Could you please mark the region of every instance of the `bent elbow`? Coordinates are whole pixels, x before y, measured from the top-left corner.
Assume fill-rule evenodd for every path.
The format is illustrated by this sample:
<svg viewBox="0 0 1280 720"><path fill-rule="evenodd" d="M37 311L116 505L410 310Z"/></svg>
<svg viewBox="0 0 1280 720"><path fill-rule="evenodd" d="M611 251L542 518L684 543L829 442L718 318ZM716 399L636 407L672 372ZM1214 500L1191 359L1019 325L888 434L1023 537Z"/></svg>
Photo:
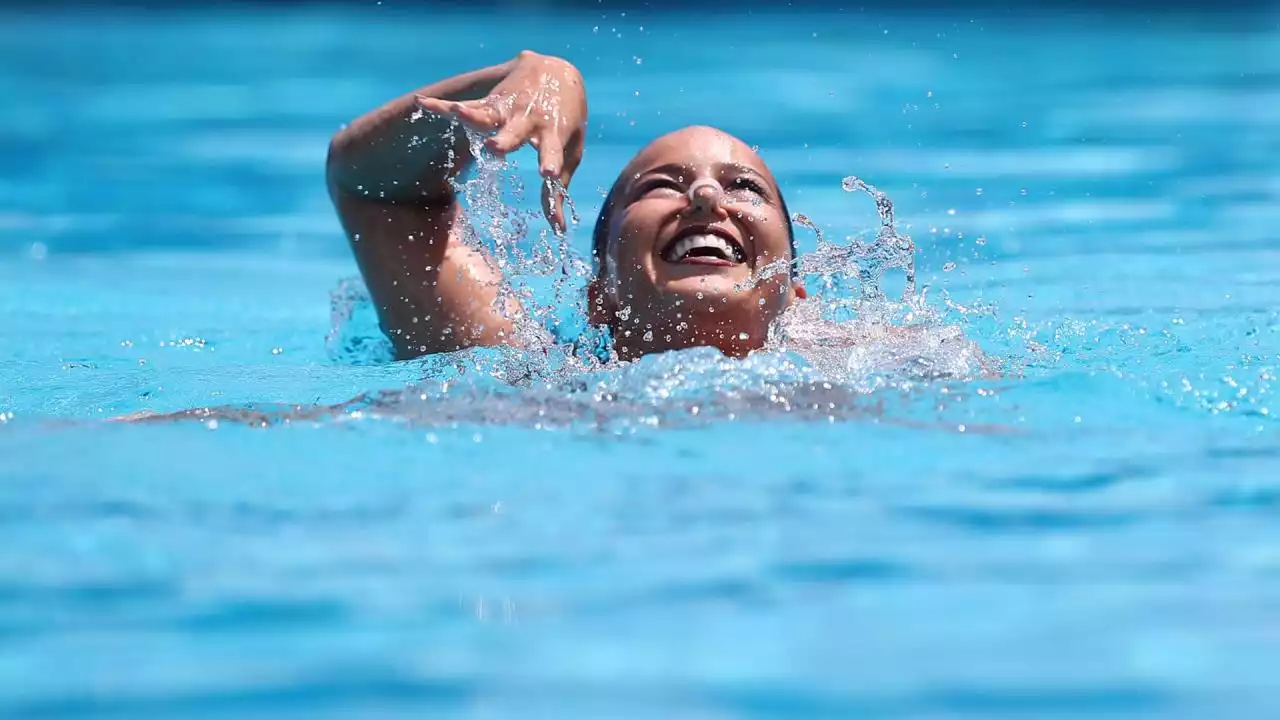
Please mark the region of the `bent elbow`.
<svg viewBox="0 0 1280 720"><path fill-rule="evenodd" d="M326 183L331 193L342 186L342 166L345 160L345 153L346 147L349 143L349 139L345 135L347 129L343 128L333 135L328 146L325 163L325 175Z"/></svg>

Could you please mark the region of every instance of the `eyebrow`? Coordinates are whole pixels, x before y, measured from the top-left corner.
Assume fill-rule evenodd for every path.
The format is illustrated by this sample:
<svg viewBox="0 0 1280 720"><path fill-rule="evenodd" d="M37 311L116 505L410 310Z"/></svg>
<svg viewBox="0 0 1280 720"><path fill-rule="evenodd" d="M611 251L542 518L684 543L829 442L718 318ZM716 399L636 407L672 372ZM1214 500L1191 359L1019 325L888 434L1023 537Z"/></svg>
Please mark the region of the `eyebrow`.
<svg viewBox="0 0 1280 720"><path fill-rule="evenodd" d="M689 164L667 163L641 171L629 184L628 190L633 189L636 181L653 174L662 174L678 176L693 169ZM754 176L766 182L770 186L775 185L764 174L748 165L741 163L732 162L728 163L716 163L711 166L715 174L722 174L727 168L741 173Z"/></svg>

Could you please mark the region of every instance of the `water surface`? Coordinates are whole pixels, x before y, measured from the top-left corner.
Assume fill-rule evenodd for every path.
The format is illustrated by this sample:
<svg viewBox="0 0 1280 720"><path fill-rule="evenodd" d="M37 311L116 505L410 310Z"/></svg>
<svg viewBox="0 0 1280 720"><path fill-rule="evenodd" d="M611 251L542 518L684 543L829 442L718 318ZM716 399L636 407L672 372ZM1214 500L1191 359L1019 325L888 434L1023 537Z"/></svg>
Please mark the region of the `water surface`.
<svg viewBox="0 0 1280 720"><path fill-rule="evenodd" d="M1265 717L1275 713L1276 613L1280 606L1280 463L1274 389L1280 360L1279 247L1280 47L1273 18L1187 19L835 14L716 15L588 14L547 18L415 15L371 8L9 15L0 22L0 252L0 689L4 717L324 717L328 716L813 717ZM367 107L439 76L502 59L524 47L564 54L583 68L591 97L591 137L574 196L588 224L616 170L647 138L691 122L717 124L759 146L799 211L837 241L877 226L873 203L840 187L854 173L892 196L931 307L1007 366L1002 378L835 385L836 408L781 407L770 396L821 393L781 357L729 364L701 352L665 357L597 377L576 391L502 383L502 358L380 364L336 347L330 293L356 272L323 191L322 162L328 135ZM267 408L336 403L401 392L397 413L355 410L258 429L231 423L116 425L106 417L216 405Z"/></svg>

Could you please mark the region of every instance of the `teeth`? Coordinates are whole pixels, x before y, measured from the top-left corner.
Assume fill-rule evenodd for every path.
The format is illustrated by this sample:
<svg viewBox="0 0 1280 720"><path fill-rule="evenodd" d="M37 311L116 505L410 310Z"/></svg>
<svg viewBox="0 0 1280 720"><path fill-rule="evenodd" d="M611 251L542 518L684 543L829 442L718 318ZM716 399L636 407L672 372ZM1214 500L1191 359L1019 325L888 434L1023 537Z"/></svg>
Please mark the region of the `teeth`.
<svg viewBox="0 0 1280 720"><path fill-rule="evenodd" d="M729 241L719 236L711 234L698 234L688 236L677 241L673 246L669 255L676 260L682 259L695 249L712 249L717 251L726 259L733 261L738 261L737 252Z"/></svg>

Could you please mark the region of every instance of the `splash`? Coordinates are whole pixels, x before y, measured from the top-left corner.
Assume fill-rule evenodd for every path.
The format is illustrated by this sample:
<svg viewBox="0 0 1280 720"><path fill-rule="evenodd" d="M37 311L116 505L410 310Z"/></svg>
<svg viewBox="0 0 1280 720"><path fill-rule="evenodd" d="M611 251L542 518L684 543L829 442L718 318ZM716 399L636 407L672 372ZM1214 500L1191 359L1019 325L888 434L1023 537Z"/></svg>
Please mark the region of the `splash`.
<svg viewBox="0 0 1280 720"><path fill-rule="evenodd" d="M927 302L927 288L917 290L914 241L897 228L893 203L886 193L854 176L844 177L841 188L850 193L864 192L873 197L880 223L871 240L864 240L866 234L846 236L846 244L830 242L815 222L800 213L793 217L793 223L814 233L817 243L816 251L797 257L793 270L804 279L807 287L818 290L808 300L794 304L771 326L767 348L800 353L828 377L856 386L865 391L951 377L968 377L994 370L978 346L966 339L960 327L944 324L942 313ZM887 274L899 269L904 277L902 294L895 300L884 289ZM792 263L765 267L748 282L753 284L773 275L791 271Z"/></svg>
<svg viewBox="0 0 1280 720"><path fill-rule="evenodd" d="M692 428L731 421L807 423L863 422L957 432L1010 432L1009 427L942 420L942 410L964 412L970 399L960 392L940 400L903 391L872 394L857 386L829 381L800 357L764 352L740 360L728 358L708 347L646 357L636 362L572 375L543 373L543 359L526 350L503 347L472 349L423 359L423 379L402 389L373 391L334 405L262 404L198 408L171 413L139 412L116 420L133 423L196 422L213 431L233 426L260 428L295 425L321 425L381 422L428 430L467 433L485 428L510 427L600 435L634 435L658 430Z"/></svg>
<svg viewBox="0 0 1280 720"><path fill-rule="evenodd" d="M893 204L885 193L854 176L848 176L842 180L842 189L848 192L864 191L874 198L881 225L873 242L868 243L856 242L850 246L862 286L862 297L864 301L883 298L884 294L879 286L885 272L891 269L900 268L905 272L906 286L903 294L904 300L914 296L916 287L915 274L915 245L909 236L898 233L895 221Z"/></svg>
<svg viewBox="0 0 1280 720"><path fill-rule="evenodd" d="M562 354L565 339L571 344L588 345L598 340L585 322L586 310L583 289L589 280L591 268L572 247L570 230L581 222L569 190L558 181L540 179L552 197L563 196L568 227L565 232L554 232L547 227L539 210L530 208L517 154L494 155L483 145L487 135L459 125L454 128L466 134L474 168L465 182L454 181L454 187L468 211L469 223L463 241L489 258L505 280L495 300L495 311L504 312L510 298L519 302L526 315L515 322L515 341L522 347L531 348L548 358ZM598 361L593 353L571 351L573 371ZM536 233L530 229L542 226Z"/></svg>
<svg viewBox="0 0 1280 720"><path fill-rule="evenodd" d="M896 226L893 203L884 192L854 176L842 179L842 188L847 192L866 192L874 198L881 225L872 241L863 241L857 236L848 236L849 245L829 242L820 227L805 215L796 213L792 219L794 223L814 233L818 242L815 252L798 256L794 262L776 261L764 266L738 289L747 289L764 280L793 270L803 276L811 276L829 301L852 295L856 302L853 308L867 313L883 306L887 298L882 286L885 273L900 268L906 276L901 302L923 304L916 291L915 244L909 236L899 232Z"/></svg>
<svg viewBox="0 0 1280 720"><path fill-rule="evenodd" d="M376 365L394 360L394 351L390 342L380 330L372 301L362 281L358 278L348 278L340 281L337 287L330 291L330 316L331 328L325 339L326 352L330 360L341 364L358 365Z"/></svg>
<svg viewBox="0 0 1280 720"><path fill-rule="evenodd" d="M847 246L828 242L817 225L803 215L798 218L799 224L815 232L818 242L816 252L799 257L799 269L802 274L817 277L825 292L822 298L830 304L834 315L840 317L846 309L855 317L878 323L891 322L898 306L890 302L882 286L887 272L896 269L902 269L906 279L899 305L912 309L926 308L923 294L917 294L915 275L915 245L909 236L897 232L893 203L885 193L853 176L842 179L842 189L848 192L866 192L874 198L881 226L871 241L863 241L860 236L849 236ZM857 288L849 293L851 283Z"/></svg>
<svg viewBox="0 0 1280 720"><path fill-rule="evenodd" d="M829 241L819 226L803 214L794 216L795 225L814 233L818 245L813 252L760 269L744 287L776 275L797 272L813 291L809 300L794 304L771 328L765 349L745 360L730 360L709 347L668 353L621 365L609 362L608 331L587 324L584 287L592 271L573 249L569 233L530 232L543 219L536 210L525 210L524 187L515 155L497 157L485 151L482 134L467 132L476 167L468 180L455 185L474 226L464 241L485 253L506 278L505 296L518 298L531 321L517 326L521 347L481 348L417 359L424 381L445 389L428 393L415 385L399 395L382 395L355 410L366 417L371 413L419 422L424 415L478 423L505 422L538 410L538 424L562 427L575 412L591 416L595 428L638 422L667 427L696 419L738 416L734 408L763 417L783 409L804 417L843 417L861 414L851 398L889 389L907 390L920 384L979 375L991 369L981 351L926 301L927 289L916 288L915 243L897 228L892 200L883 192L855 176L843 179L843 190L873 197L880 224L872 234L850 235L843 244ZM380 345L371 307L350 282L333 293L335 329L330 338L330 356L348 362L364 362ZM904 278L902 295L892 296L885 290L888 273L900 270ZM529 405L518 411L508 406L521 396ZM578 218L569 199L565 207L575 227ZM352 413L346 406L325 412ZM501 406L502 419L488 413Z"/></svg>

